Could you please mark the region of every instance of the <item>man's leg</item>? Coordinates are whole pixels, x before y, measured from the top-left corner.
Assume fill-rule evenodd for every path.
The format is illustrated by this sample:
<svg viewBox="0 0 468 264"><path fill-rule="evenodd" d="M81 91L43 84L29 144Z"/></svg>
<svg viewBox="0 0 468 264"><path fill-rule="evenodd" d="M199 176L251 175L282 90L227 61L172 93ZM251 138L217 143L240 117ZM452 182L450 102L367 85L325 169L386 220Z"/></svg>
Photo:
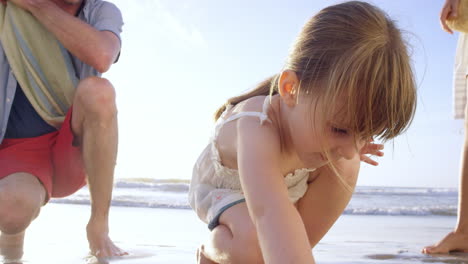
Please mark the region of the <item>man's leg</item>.
<svg viewBox="0 0 468 264"><path fill-rule="evenodd" d="M41 206L44 204L46 196L46 190L36 177L30 174L24 173L15 173L0 180L0 254L7 259L21 259L23 252L23 245L25 230L34 219L38 216Z"/></svg>
<svg viewBox="0 0 468 264"><path fill-rule="evenodd" d="M439 254L448 253L451 251L457 251L468 252L468 105L465 106L464 133L464 139L461 156L461 162L459 180L458 214L458 218L456 227L437 243L431 246L427 246L422 249L422 252L428 254ZM468 82L468 74L465 81ZM468 91L468 85L465 90Z"/></svg>
<svg viewBox="0 0 468 264"><path fill-rule="evenodd" d="M101 257L126 254L115 246L108 236L108 217L113 185L114 168L116 163L118 136L117 123L117 112L115 100L115 92L111 83L105 79L96 77L91 77L81 81L77 88L73 105L72 126L72 131L77 138L82 148L84 166L88 177L88 182L91 198L92 211L90 220L87 227L87 231L88 239L92 253Z"/></svg>
<svg viewBox="0 0 468 264"><path fill-rule="evenodd" d="M468 110L465 113L465 133L464 142L462 150L460 176L458 206L458 220L454 231L450 232L441 240L437 243L431 246L424 247L422 252L428 254L439 254L448 253L451 251L457 251L468 252Z"/></svg>

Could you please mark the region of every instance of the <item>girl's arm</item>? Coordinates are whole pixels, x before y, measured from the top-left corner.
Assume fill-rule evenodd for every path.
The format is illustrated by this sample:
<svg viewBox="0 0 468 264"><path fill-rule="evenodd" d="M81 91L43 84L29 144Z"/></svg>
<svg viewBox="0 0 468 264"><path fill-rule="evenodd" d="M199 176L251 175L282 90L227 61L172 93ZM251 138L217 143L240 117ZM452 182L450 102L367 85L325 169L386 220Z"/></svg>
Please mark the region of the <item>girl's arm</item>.
<svg viewBox="0 0 468 264"><path fill-rule="evenodd" d="M259 125L258 118L246 117L238 120L238 165L241 182L250 215L256 228L259 241L265 263L272 264L276 263L283 264L292 263L297 264L308 263L314 263L305 228L300 215L294 206L289 200L287 188L284 182L284 177L280 170L280 143L278 134L270 123Z"/></svg>
<svg viewBox="0 0 468 264"><path fill-rule="evenodd" d="M352 193L344 187L342 182L338 179L333 170L328 166L324 166L313 172L316 177L308 186L308 189L304 197L300 199L297 206L306 228L311 247L313 247L317 244L333 225L334 223L342 213L351 199ZM342 178L353 190L357 181L360 164L360 159L358 154L354 159L350 160L342 159L334 163Z"/></svg>

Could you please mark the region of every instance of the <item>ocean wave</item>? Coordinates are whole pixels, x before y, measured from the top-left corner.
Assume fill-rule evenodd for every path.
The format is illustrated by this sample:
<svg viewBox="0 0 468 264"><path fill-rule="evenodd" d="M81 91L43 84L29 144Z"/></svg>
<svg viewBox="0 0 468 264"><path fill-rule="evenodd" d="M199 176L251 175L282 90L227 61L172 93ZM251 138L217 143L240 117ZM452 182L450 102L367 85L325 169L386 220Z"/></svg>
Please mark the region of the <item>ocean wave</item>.
<svg viewBox="0 0 468 264"><path fill-rule="evenodd" d="M128 207L147 208L153 208L176 209L190 209L189 203L171 203L154 201L150 202L146 201L130 200L112 200L111 205L114 206ZM62 198L60 199L53 199L49 202L53 203L68 204L86 205L90 205L90 199L76 199Z"/></svg>
<svg viewBox="0 0 468 264"><path fill-rule="evenodd" d="M152 191L181 193L188 192L190 184L190 181L185 179L161 179L139 178L133 179L118 179L114 187L124 189L143 189ZM354 195L378 195L385 196L389 195L404 196L420 196L424 195L435 196L458 196L457 188L426 188L404 187L380 187L358 186L355 191Z"/></svg>
<svg viewBox="0 0 468 264"><path fill-rule="evenodd" d="M363 187L358 186L355 191L354 195L395 195L418 196L425 195L436 196L457 196L458 192L456 188L421 188L399 187Z"/></svg>
<svg viewBox="0 0 468 264"><path fill-rule="evenodd" d="M147 179L143 178L141 179L119 179L115 184L115 188L130 189L148 189L153 191L174 192L188 192L189 188L189 180L171 179L163 179L165 180L157 179Z"/></svg>
<svg viewBox="0 0 468 264"><path fill-rule="evenodd" d="M457 206L436 206L434 207L400 207L378 208L346 208L343 214L354 215L368 215L405 216L457 216Z"/></svg>
<svg viewBox="0 0 468 264"><path fill-rule="evenodd" d="M378 187L358 186L349 205L344 212L344 214L355 215L390 215L413 216L455 216L457 213L457 190L453 188L415 188L393 187ZM119 179L116 183L113 194L112 205L117 206L149 208L164 208L189 209L188 198L189 181L177 179L145 179ZM58 199L52 199L51 202L56 203L79 204L90 205L89 190L85 187L73 195L66 198Z"/></svg>
<svg viewBox="0 0 468 264"><path fill-rule="evenodd" d="M375 207L361 208L356 208L350 207L346 208L343 214L348 215L367 215L378 216L378 215L385 216L457 216L457 206L436 206L406 207L402 207L397 207L379 208ZM188 203L185 199L169 200L154 200L150 201L141 199L141 200L113 198L112 202L112 206L134 207L145 208L161 208L184 209L191 209ZM84 205L90 205L90 200L86 197L73 197L73 198L52 199L51 203L79 204Z"/></svg>

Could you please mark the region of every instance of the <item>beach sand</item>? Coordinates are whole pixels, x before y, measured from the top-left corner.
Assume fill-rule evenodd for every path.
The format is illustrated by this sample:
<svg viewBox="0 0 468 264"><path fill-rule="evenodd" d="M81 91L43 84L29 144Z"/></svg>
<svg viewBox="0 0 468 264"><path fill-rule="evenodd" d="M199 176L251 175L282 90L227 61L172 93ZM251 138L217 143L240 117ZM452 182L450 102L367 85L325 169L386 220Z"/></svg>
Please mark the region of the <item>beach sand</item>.
<svg viewBox="0 0 468 264"><path fill-rule="evenodd" d="M196 217L190 210L136 208L132 207L111 207L110 235L112 240L120 247L130 253L124 257L97 261L95 258L88 258L88 244L85 230L90 212L90 207L86 205L50 204L43 208L40 216L32 223L27 232L24 253L24 264L43 264L108 263L131 264L168 263L194 263L196 246L208 236L208 230Z"/></svg>
<svg viewBox="0 0 468 264"><path fill-rule="evenodd" d="M209 233L206 227L191 210L175 209L157 209L126 207L112 207L111 212L111 237L119 247L127 250L130 254L124 257L97 261L95 258L89 258L85 229L90 210L88 205L50 204L43 208L40 216L32 223L26 235L24 264L62 264L89 263L142 264L165 263L184 264L195 263L195 251L199 244L205 240ZM379 263L385 264L394 263L468 263L468 255L461 254L430 256L419 253L422 247L436 241L449 232L456 222L456 218L452 216L395 216L343 215L322 241L314 250L314 255L317 262L330 264Z"/></svg>

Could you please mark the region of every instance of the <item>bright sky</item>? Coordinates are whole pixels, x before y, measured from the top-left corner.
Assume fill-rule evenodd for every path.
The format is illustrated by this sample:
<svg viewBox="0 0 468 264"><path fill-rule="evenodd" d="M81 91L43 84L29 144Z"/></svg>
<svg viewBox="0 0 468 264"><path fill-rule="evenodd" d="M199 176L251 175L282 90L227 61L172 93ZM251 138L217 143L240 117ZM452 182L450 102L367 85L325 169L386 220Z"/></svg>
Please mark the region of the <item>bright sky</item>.
<svg viewBox="0 0 468 264"><path fill-rule="evenodd" d="M229 98L251 88L257 83L282 69L289 48L305 21L322 8L338 1L322 0L297 0L291 1L269 0L245 0L229 1L207 0L140 0L136 2L125 0L110 0L121 9L125 21L121 59L105 76L111 80L117 89L120 127L120 141L118 163L116 173L116 178L190 178L193 165L212 133L212 113ZM438 17L443 0L397 0L393 1L375 0L370 2L382 8L406 31L405 36L412 47L411 51L418 84L418 110L412 126L407 134L386 145L386 157L378 159L381 165L377 167L363 166L358 185L452 187L458 186L458 172L463 132L463 121L452 119L452 74L457 35L450 35L440 29Z"/></svg>

